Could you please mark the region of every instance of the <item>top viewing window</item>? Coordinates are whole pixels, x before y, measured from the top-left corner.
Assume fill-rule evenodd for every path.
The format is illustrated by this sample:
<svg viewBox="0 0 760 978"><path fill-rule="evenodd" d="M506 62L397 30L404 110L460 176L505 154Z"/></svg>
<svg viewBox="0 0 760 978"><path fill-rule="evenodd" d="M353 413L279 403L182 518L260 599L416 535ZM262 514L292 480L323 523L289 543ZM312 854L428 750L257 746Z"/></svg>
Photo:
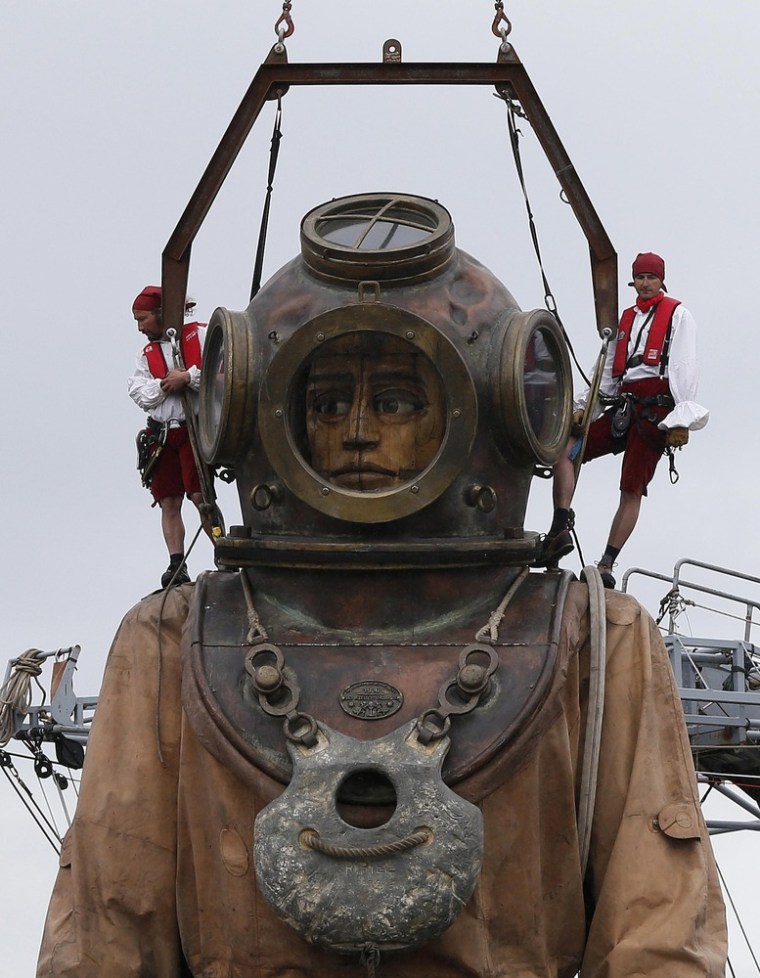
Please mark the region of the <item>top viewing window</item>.
<svg viewBox="0 0 760 978"><path fill-rule="evenodd" d="M450 214L436 202L425 198L400 195L376 194L338 198L313 210L303 219L301 231L302 253L308 266L322 276L340 280L402 280L406 282L429 277L440 272L448 263L454 252L454 230Z"/></svg>

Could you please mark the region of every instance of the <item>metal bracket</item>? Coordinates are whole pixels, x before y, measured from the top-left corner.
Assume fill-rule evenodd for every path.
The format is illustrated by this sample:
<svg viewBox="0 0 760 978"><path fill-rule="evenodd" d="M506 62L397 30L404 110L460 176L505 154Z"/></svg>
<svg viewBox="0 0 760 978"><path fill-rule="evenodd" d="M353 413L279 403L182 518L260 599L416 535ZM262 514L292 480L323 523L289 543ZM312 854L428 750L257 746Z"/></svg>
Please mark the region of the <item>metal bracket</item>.
<svg viewBox="0 0 760 978"><path fill-rule="evenodd" d="M597 214L526 71L512 46L506 51L500 50L496 64L448 63L402 63L400 59L377 64L288 64L286 56L273 50L258 70L210 161L162 254L163 319L166 326L179 329L182 325L192 243L266 101L282 95L290 86L369 85L490 85L501 91L509 85L529 119L540 144L589 243L598 330L618 320L617 277L617 256ZM386 46L399 42L387 41Z"/></svg>

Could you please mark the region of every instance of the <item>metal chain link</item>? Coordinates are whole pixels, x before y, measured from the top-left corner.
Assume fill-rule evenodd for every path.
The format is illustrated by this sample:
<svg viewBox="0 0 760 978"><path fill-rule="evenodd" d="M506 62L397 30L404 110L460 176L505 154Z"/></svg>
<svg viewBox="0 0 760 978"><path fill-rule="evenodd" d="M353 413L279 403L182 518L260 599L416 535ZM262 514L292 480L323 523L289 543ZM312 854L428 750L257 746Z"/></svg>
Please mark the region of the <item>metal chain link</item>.
<svg viewBox="0 0 760 978"><path fill-rule="evenodd" d="M268 715L284 718L283 728L286 739L312 748L318 741L318 724L312 716L297 710L300 694L297 679L286 676L284 655L279 647L265 640L266 633L253 604L253 596L245 572L240 573L250 623L256 624L249 629L248 640L257 635L245 658L245 668L250 677L261 707ZM440 686L437 706L422 713L416 720L415 733L420 743L426 745L447 735L451 724L451 717L466 714L475 709L490 688L491 678L499 667L499 658L492 644L486 644L488 639L465 646L460 652L457 671L453 679L447 680ZM508 605L529 572L526 566L512 583L498 607L489 619L489 623L478 631L475 639L483 639L489 632L492 642L498 641L498 628Z"/></svg>
<svg viewBox="0 0 760 978"><path fill-rule="evenodd" d="M499 666L499 657L491 645L473 644L464 648L460 654L457 673L453 680L446 680L439 689L438 706L425 712L418 718L415 731L418 740L425 745L446 735L450 727L450 719L452 715L463 715L475 709L490 685L490 678ZM485 655L488 661L485 665L469 660L479 655Z"/></svg>
<svg viewBox="0 0 760 978"><path fill-rule="evenodd" d="M245 667L251 679L261 707L268 715L283 718L283 729L285 737L292 742L301 744L309 748L315 746L318 740L318 725L312 716L297 710L300 694L300 689L296 681L288 678L284 671L284 657L282 652L277 646L270 643L262 642L247 653L245 660Z"/></svg>

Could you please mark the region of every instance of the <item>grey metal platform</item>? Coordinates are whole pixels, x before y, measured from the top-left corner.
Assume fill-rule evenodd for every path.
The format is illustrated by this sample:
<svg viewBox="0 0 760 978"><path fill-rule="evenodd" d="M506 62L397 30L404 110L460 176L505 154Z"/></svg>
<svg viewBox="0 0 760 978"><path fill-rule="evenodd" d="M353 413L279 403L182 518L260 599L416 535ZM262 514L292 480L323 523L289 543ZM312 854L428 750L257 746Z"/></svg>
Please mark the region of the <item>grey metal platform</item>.
<svg viewBox="0 0 760 978"><path fill-rule="evenodd" d="M753 637L760 639L760 578L685 557L676 563L672 575L668 576L640 568L629 569L622 578L622 591L631 591L650 610L653 604L630 585L633 576L666 583L668 587L660 602L659 622L668 620L663 636L683 705L688 732L699 780L732 800L739 808L753 816L752 820L708 822L711 833L760 829L760 646L753 643ZM684 634L680 628L681 619L694 608L714 626L717 617L730 619L741 635L734 638L695 637ZM706 578L706 582L686 580L682 572L687 566ZM754 584L758 597L748 597L737 592ZM726 583L732 590L710 585L712 581ZM728 626L722 624L710 630L728 631ZM699 604L708 599L711 605Z"/></svg>

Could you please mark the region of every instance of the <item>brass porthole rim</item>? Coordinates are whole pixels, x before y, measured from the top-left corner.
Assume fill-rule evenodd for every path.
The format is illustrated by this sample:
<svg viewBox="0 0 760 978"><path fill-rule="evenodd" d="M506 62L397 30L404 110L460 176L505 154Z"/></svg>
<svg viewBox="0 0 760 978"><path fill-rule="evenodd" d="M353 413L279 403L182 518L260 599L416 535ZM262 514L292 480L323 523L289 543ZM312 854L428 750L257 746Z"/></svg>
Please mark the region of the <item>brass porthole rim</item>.
<svg viewBox="0 0 760 978"><path fill-rule="evenodd" d="M417 512L438 498L453 482L465 466L474 440L477 424L477 402L475 388L467 366L454 344L430 323L402 308L374 302L343 306L323 313L297 331L278 351L267 370L260 389L258 417L260 434L268 459L284 484L300 499L318 511L337 519L360 523L390 522ZM403 339L429 358L441 378L446 396L446 428L440 449L429 466L403 485L371 493L345 489L329 483L309 466L295 442L289 421L289 407L293 384L309 356L322 345L337 337L356 332L379 332Z"/></svg>
<svg viewBox="0 0 760 978"><path fill-rule="evenodd" d="M339 267L342 280L376 279L383 281L400 281L411 282L428 277L432 269L442 270L453 258L455 250L454 227L450 212L435 200L414 195L378 192L373 194L351 195L334 199L315 208L304 217L301 223L301 250L306 266L321 276L334 278ZM384 249L365 249L339 244L321 236L317 230L319 224L329 218L354 217L351 208L362 208L368 211L379 210L389 206L399 206L433 219L434 223L427 236L417 242Z"/></svg>
<svg viewBox="0 0 760 978"><path fill-rule="evenodd" d="M499 371L494 388L497 404L497 416L507 444L523 458L546 465L552 465L559 459L567 442L572 404L572 380L569 358L559 325L554 317L547 310L515 311L505 324L504 337L498 360ZM559 419L552 438L545 439L538 438L530 424L525 393L523 371L528 342L536 330L543 330L550 336L557 358L561 396Z"/></svg>

